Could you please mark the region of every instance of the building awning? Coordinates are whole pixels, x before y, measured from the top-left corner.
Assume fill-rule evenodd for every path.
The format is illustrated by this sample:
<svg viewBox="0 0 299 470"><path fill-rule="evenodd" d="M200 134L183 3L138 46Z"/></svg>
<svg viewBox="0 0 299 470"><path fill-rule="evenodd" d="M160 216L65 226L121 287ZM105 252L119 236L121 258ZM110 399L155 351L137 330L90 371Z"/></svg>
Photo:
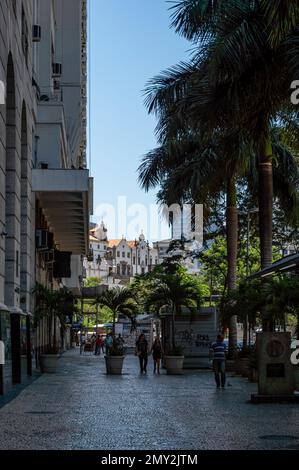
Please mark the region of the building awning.
<svg viewBox="0 0 299 470"><path fill-rule="evenodd" d="M32 176L32 188L34 192L38 193L38 198L43 209L48 224L50 229L54 234L55 241L60 251L68 251L74 254L87 254L89 245L89 218L92 213L93 179L89 177L89 170L65 169L33 169Z"/></svg>
<svg viewBox="0 0 299 470"><path fill-rule="evenodd" d="M269 267L259 271L255 273L248 277L249 280L254 279L261 278L273 275L276 273L280 273L289 272L294 270L299 269L299 253L297 253L282 258L274 263Z"/></svg>

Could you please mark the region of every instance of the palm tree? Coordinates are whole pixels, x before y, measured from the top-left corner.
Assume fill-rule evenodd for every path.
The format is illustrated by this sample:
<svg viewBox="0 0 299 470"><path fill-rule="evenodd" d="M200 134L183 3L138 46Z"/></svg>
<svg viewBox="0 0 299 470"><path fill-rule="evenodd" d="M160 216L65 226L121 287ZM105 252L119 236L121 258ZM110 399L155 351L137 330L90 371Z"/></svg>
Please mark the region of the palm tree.
<svg viewBox="0 0 299 470"><path fill-rule="evenodd" d="M185 278L183 274L179 272L175 274L164 274L157 275L156 284L155 288L149 293L146 299L146 304L147 308L154 307L159 311L164 307L170 308L171 314L172 329L171 342L171 349L174 353L176 348L175 337L175 317L182 312L182 307L187 307L192 313L199 307L200 301L200 293L194 282Z"/></svg>
<svg viewBox="0 0 299 470"><path fill-rule="evenodd" d="M200 41L197 56L188 64L184 63L169 70L149 83L146 103L150 112L155 112L159 115L158 134L160 140L177 136L180 128L186 127L186 120L192 126L211 136L211 132L220 128L232 129L243 137L259 156L258 168L259 172L259 203L261 258L262 268L269 266L272 261L273 152L269 126L282 110L288 110L290 84L298 70L298 30L294 29L299 17L299 7L296 1L285 2L264 0L249 2L234 0L224 2L220 1L186 0L177 2L172 8L175 10L173 24L179 32L189 39ZM270 325L263 325L266 330Z"/></svg>
<svg viewBox="0 0 299 470"><path fill-rule="evenodd" d="M71 315L76 312L76 307L74 306L72 293L66 288L64 288L54 291L41 284L37 283L32 292L36 297L35 320L39 322L44 319L47 319L48 335L48 352L50 353L58 351L56 332L56 321L59 320L63 332L65 328L66 322L66 317Z"/></svg>
<svg viewBox="0 0 299 470"><path fill-rule="evenodd" d="M105 291L99 297L95 299L94 304L103 307L107 307L111 312L113 316L113 336L115 336L115 325L118 315L122 313L128 317L133 321L136 314L137 305L132 292L131 289L127 288L113 287L113 288Z"/></svg>

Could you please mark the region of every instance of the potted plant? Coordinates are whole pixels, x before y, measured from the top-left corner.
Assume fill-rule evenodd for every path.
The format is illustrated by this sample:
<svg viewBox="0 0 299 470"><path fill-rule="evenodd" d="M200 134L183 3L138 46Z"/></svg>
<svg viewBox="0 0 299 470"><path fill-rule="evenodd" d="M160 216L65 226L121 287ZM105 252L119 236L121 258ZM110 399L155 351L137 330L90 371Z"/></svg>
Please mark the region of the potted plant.
<svg viewBox="0 0 299 470"><path fill-rule="evenodd" d="M123 344L120 344L115 337L115 326L117 318L120 313L124 314L132 319L135 315L137 306L132 292L130 288L125 288L115 287L106 291L99 297L95 300L95 304L109 309L113 317L112 332L113 341L112 346L106 354L105 358L107 374L121 374L124 360L124 349Z"/></svg>
<svg viewBox="0 0 299 470"><path fill-rule="evenodd" d="M46 322L47 328L48 344L43 349L40 359L42 372L49 373L55 373L58 365L58 361L61 356L59 342L57 339L57 321L59 321L61 329L65 330L66 326L65 322L65 318L74 312L75 308L73 304L73 297L71 293L68 289L64 288L54 291L40 284L36 284L33 292L36 296L35 320L36 324L43 320Z"/></svg>
<svg viewBox="0 0 299 470"><path fill-rule="evenodd" d="M183 350L181 346L176 343L175 332L175 322L176 318L181 312L182 307L187 307L192 312L195 308L199 306L200 300L200 293L198 287L190 275L186 274L184 269L178 268L172 273L158 273L156 279L156 285L152 290L147 297L147 306L154 306L160 311L165 307L171 310L171 343L169 349L164 357L164 365L168 374L182 374L184 359Z"/></svg>
<svg viewBox="0 0 299 470"><path fill-rule="evenodd" d="M105 354L106 370L107 374L117 375L121 375L122 373L123 364L124 358L125 357L123 345L117 342L117 340L114 336L112 347L110 348L109 355Z"/></svg>

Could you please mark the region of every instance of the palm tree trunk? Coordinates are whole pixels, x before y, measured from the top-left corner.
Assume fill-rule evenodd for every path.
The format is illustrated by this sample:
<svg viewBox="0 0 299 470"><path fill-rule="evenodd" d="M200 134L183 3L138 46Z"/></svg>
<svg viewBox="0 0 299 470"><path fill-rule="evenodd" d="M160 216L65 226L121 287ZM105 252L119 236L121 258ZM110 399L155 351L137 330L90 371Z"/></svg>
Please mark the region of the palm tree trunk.
<svg viewBox="0 0 299 470"><path fill-rule="evenodd" d="M260 240L261 262L261 269L264 269L272 265L272 235L273 213L273 179L272 156L272 146L270 138L269 136L265 141L264 148L260 155L259 170L259 226ZM263 331L275 331L275 326L272 320L264 316L262 311L263 321Z"/></svg>
<svg viewBox="0 0 299 470"><path fill-rule="evenodd" d="M236 288L237 272L237 262L238 240L238 223L237 200L236 185L234 179L231 179L227 184L227 197L226 220L227 246L227 263L228 265L227 282L228 293L232 291ZM229 333L229 356L234 357L237 350L237 316L235 315L230 318Z"/></svg>
<svg viewBox="0 0 299 470"><path fill-rule="evenodd" d="M173 306L172 311L172 350L176 349L175 348L175 315L176 309L175 311L175 306Z"/></svg>
<svg viewBox="0 0 299 470"><path fill-rule="evenodd" d="M243 348L248 346L248 320L246 316L243 319Z"/></svg>
<svg viewBox="0 0 299 470"><path fill-rule="evenodd" d="M112 329L113 339L115 336L115 330L116 318L116 314L117 313L113 312L113 325Z"/></svg>

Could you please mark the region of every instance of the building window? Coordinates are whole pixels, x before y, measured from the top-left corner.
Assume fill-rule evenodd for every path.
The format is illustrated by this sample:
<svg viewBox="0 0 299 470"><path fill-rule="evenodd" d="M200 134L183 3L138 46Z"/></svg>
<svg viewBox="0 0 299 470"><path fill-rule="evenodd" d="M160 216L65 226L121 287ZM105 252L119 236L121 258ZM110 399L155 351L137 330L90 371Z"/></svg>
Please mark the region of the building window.
<svg viewBox="0 0 299 470"><path fill-rule="evenodd" d="M117 265L117 274L120 275L120 267L121 266Z"/></svg>
<svg viewBox="0 0 299 470"><path fill-rule="evenodd" d="M125 276L126 274L126 266L124 263L122 266L122 275Z"/></svg>
<svg viewBox="0 0 299 470"><path fill-rule="evenodd" d="M100 249L100 245L97 245L98 249L99 251Z"/></svg>
<svg viewBox="0 0 299 470"><path fill-rule="evenodd" d="M130 258L131 255L129 251L127 254L127 258Z"/></svg>
<svg viewBox="0 0 299 470"><path fill-rule="evenodd" d="M158 259L156 257L155 259L155 263L157 266L158 262Z"/></svg>
<svg viewBox="0 0 299 470"><path fill-rule="evenodd" d="M119 259L120 255L120 251L117 251L117 256Z"/></svg>
<svg viewBox="0 0 299 470"><path fill-rule="evenodd" d="M125 258L125 252L122 252L122 258Z"/></svg>
<svg viewBox="0 0 299 470"><path fill-rule="evenodd" d="M133 256L133 263L135 266L136 262L136 258L137 257Z"/></svg>
<svg viewBox="0 0 299 470"><path fill-rule="evenodd" d="M28 65L28 53L29 49L28 34L28 28L25 13L23 5L22 7L22 46L23 52L25 57L26 65Z"/></svg>
<svg viewBox="0 0 299 470"><path fill-rule="evenodd" d="M148 258L146 256L145 258L145 263L146 267L148 263Z"/></svg>
<svg viewBox="0 0 299 470"><path fill-rule="evenodd" d="M138 265L140 265L140 257L138 257Z"/></svg>
<svg viewBox="0 0 299 470"><path fill-rule="evenodd" d="M19 277L19 252L17 249L16 254L16 277Z"/></svg>
<svg viewBox="0 0 299 470"><path fill-rule="evenodd" d="M104 244L104 250L108 249L107 248L106 244L105 246Z"/></svg>

